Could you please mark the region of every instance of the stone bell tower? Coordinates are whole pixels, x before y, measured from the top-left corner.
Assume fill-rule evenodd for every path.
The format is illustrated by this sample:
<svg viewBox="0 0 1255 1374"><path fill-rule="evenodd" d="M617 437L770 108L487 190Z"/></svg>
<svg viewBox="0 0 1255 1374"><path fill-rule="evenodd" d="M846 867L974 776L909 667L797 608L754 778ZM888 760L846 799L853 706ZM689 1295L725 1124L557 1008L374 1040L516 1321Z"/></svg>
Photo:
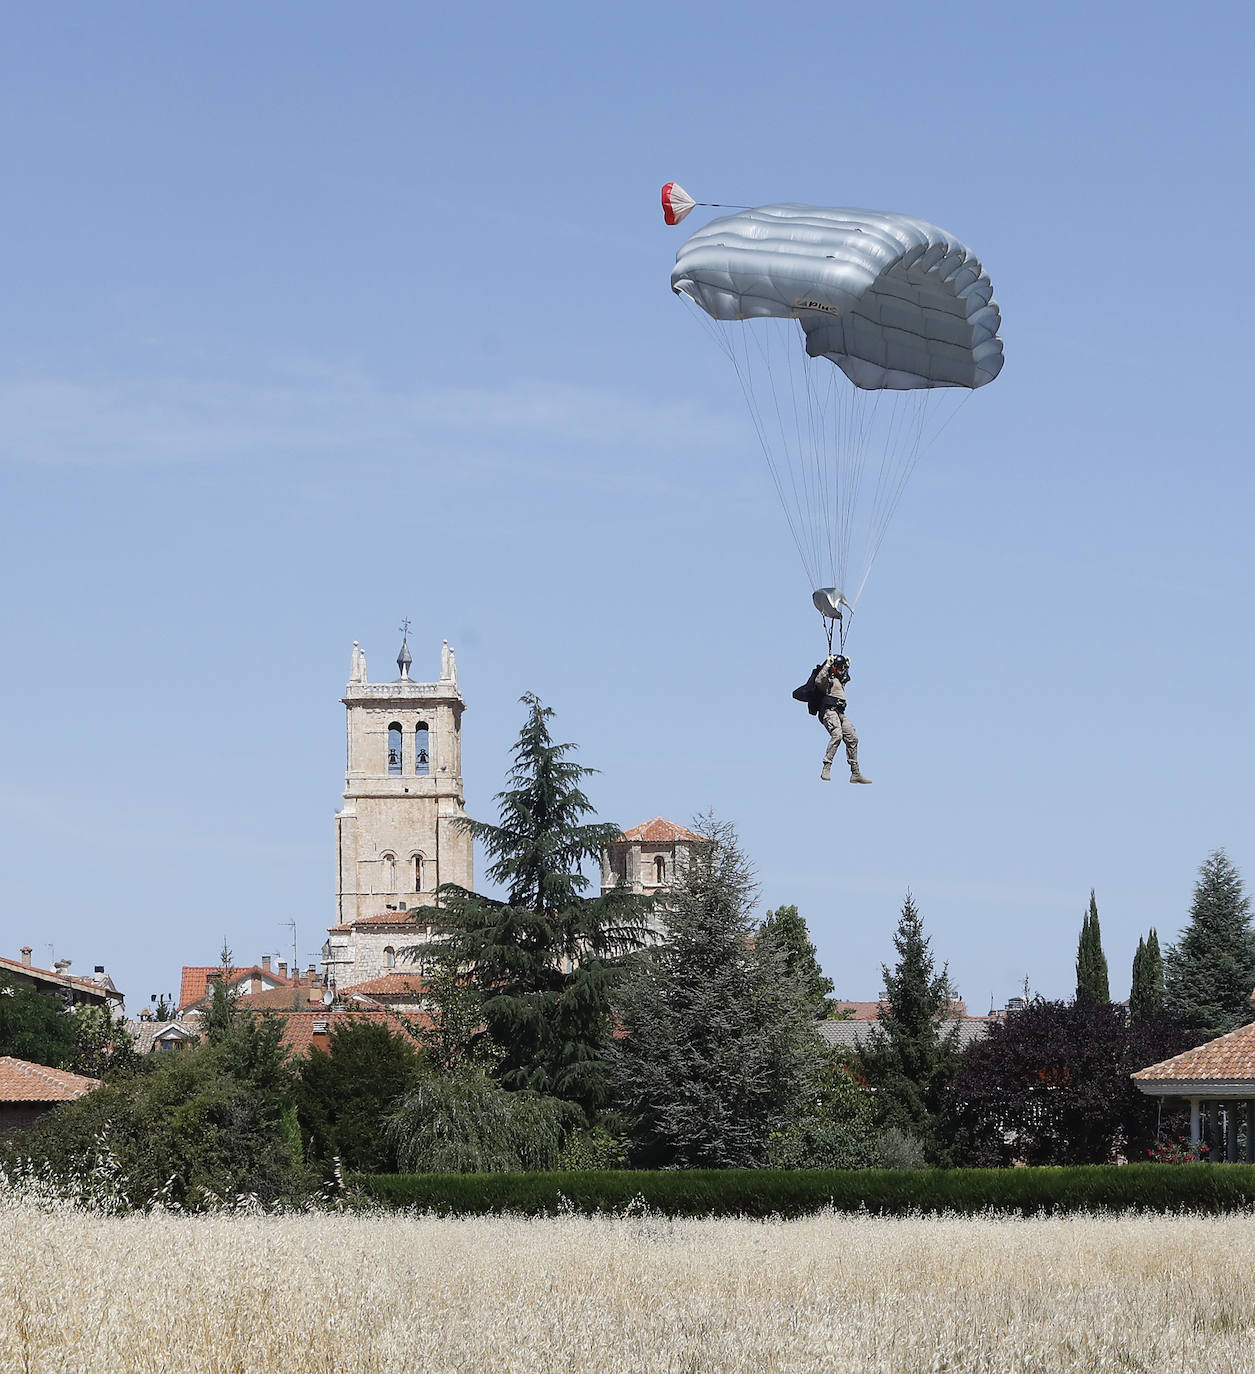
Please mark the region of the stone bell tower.
<svg viewBox="0 0 1255 1374"><path fill-rule="evenodd" d="M347 709L347 768L343 807L336 817L337 881L337 922L342 925L434 903L436 888L445 881L473 887L472 839L455 820L465 815L461 769L460 724L465 704L458 689L456 662L446 640L442 651L439 681L427 683L411 680L407 629L397 661L399 678L386 683L369 683L364 653L355 641L344 705Z"/></svg>

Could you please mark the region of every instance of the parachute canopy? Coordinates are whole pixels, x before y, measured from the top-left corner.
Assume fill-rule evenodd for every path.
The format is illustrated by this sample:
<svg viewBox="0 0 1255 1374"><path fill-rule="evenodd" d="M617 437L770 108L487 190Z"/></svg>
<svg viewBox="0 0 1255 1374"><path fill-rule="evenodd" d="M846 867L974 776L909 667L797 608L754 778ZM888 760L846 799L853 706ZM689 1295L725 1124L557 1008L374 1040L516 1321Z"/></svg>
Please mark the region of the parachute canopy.
<svg viewBox="0 0 1255 1374"><path fill-rule="evenodd" d="M661 200L665 223L670 226L676 225L686 217L694 207L696 203L678 183L668 182L661 188Z"/></svg>
<svg viewBox="0 0 1255 1374"><path fill-rule="evenodd" d="M670 283L729 359L743 390L753 425L821 615L844 637L891 519L919 458L970 394L998 377L1003 361L999 314L990 281L971 249L937 226L903 214L779 203L726 215L693 232L679 249Z"/></svg>
<svg viewBox="0 0 1255 1374"><path fill-rule="evenodd" d="M865 390L984 386L998 375L1003 361L999 316L990 281L970 249L939 227L903 214L779 203L721 217L692 234L681 247L671 279L672 289L689 297L717 321L767 317L795 318L802 324L807 354L835 362L854 385Z"/></svg>

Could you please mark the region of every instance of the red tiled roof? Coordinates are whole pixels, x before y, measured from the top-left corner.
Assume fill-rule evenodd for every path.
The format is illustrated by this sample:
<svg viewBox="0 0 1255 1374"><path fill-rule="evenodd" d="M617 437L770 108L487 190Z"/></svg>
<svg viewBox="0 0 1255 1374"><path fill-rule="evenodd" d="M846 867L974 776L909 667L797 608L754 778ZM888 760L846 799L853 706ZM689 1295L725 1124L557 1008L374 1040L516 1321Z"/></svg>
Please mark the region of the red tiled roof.
<svg viewBox="0 0 1255 1374"><path fill-rule="evenodd" d="M633 842L656 843L693 842L704 842L704 837L685 827L661 817L655 817L623 832L622 840Z"/></svg>
<svg viewBox="0 0 1255 1374"><path fill-rule="evenodd" d="M56 1069L3 1055L0 1059L0 1101L64 1102L78 1099L99 1085L100 1080Z"/></svg>
<svg viewBox="0 0 1255 1374"><path fill-rule="evenodd" d="M240 994L235 1004L238 1009L259 1011L270 1010L304 1010L323 1005L324 988L320 982L298 986L292 985L250 993Z"/></svg>
<svg viewBox="0 0 1255 1374"><path fill-rule="evenodd" d="M1164 1061L1150 1066L1132 1075L1133 1080L1190 1082L1255 1080L1255 1023L1237 1029L1225 1035Z"/></svg>
<svg viewBox="0 0 1255 1374"><path fill-rule="evenodd" d="M328 1049L331 1030L338 1026L363 1022L385 1025L397 1034L409 1036L405 1026L393 1013L382 1007L315 1012L293 1012L282 1016L284 1024L282 1043L297 1057L306 1057L313 1048ZM427 1017L412 1018L427 1025Z"/></svg>
<svg viewBox="0 0 1255 1374"><path fill-rule="evenodd" d="M878 1019L880 1009L882 1004L878 1002L856 1001L837 1001L837 1008L839 1012L853 1014L847 1015L843 1019L859 1021L873 1021Z"/></svg>
<svg viewBox="0 0 1255 1374"><path fill-rule="evenodd" d="M374 997L421 996L426 992L426 984L421 975L416 972L402 972L389 973L339 990L342 996L362 994Z"/></svg>
<svg viewBox="0 0 1255 1374"><path fill-rule="evenodd" d="M358 918L352 922L352 926L391 925L407 926L413 929L418 923L418 912L433 910L429 907L419 906L403 911L378 913ZM421 924L428 924L431 917L426 917Z"/></svg>
<svg viewBox="0 0 1255 1374"><path fill-rule="evenodd" d="M208 991L209 975L218 973L220 965L208 966L183 966L182 971L178 1011L197 1004L205 998ZM271 980L281 985L290 985L294 982L290 976L280 973L277 968L267 970L257 965L247 968L235 969L232 984L254 976Z"/></svg>

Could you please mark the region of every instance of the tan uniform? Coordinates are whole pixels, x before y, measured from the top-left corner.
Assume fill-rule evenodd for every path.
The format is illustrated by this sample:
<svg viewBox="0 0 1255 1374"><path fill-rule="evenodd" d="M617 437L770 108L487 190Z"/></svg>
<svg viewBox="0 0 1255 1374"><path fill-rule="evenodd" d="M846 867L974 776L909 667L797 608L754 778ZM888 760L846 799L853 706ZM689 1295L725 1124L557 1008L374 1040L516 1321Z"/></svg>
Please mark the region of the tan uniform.
<svg viewBox="0 0 1255 1374"><path fill-rule="evenodd" d="M858 756L858 737L852 724L844 714L846 703L844 687L830 668L826 666L815 678L816 685L825 693L819 707L818 718L829 733L830 739L824 758L824 764L829 766L843 742L847 759L852 774L859 773Z"/></svg>

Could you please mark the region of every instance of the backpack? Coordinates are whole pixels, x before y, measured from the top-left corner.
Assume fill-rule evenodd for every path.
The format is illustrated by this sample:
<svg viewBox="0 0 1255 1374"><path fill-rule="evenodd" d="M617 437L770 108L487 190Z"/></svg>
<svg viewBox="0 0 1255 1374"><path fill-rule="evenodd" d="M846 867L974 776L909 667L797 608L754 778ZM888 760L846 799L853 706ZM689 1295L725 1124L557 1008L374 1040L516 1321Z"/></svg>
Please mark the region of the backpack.
<svg viewBox="0 0 1255 1374"><path fill-rule="evenodd" d="M822 669L821 664L812 673L806 682L791 693L793 699L806 704L808 711L811 715L818 715L820 710L820 703L826 695L825 691L815 682Z"/></svg>

